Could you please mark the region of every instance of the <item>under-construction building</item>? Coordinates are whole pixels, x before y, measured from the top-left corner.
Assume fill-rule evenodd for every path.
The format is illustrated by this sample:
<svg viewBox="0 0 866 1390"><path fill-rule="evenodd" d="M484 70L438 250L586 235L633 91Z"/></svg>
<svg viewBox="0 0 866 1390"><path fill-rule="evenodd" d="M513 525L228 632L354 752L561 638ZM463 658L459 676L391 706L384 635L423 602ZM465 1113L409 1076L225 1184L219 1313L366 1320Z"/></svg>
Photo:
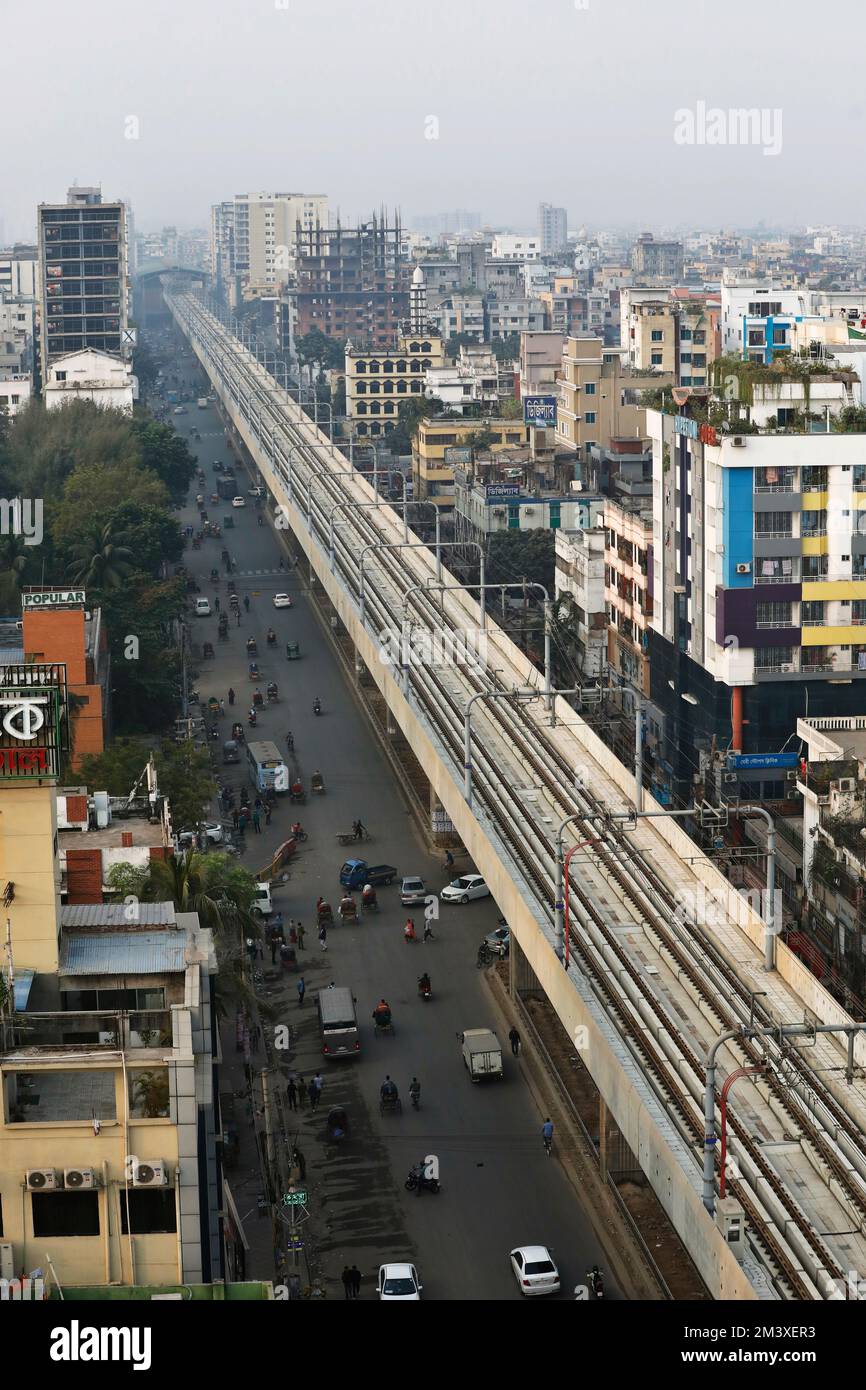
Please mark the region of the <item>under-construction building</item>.
<svg viewBox="0 0 866 1390"><path fill-rule="evenodd" d="M397 214L390 226L385 211L355 228L344 228L339 221L333 227L297 225L294 282L283 291L278 308L277 325L281 347L290 352L293 337L307 334L315 328L340 341L351 340L356 346L387 347L393 344L402 321L408 317L410 268L402 247L404 234Z"/></svg>

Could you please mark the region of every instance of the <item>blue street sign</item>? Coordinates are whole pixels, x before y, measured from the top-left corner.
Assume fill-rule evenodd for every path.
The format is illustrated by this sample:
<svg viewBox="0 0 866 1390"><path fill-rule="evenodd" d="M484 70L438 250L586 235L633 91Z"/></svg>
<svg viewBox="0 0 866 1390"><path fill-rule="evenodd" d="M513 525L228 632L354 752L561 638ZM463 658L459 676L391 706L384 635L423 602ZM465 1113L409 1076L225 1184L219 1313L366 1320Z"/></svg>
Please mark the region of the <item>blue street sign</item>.
<svg viewBox="0 0 866 1390"><path fill-rule="evenodd" d="M768 753L766 754L730 754L728 760L730 768L738 769L793 769L798 766L799 758L798 753Z"/></svg>
<svg viewBox="0 0 866 1390"><path fill-rule="evenodd" d="M557 396L528 396L523 399L524 409L524 424L539 426L556 426L557 412Z"/></svg>

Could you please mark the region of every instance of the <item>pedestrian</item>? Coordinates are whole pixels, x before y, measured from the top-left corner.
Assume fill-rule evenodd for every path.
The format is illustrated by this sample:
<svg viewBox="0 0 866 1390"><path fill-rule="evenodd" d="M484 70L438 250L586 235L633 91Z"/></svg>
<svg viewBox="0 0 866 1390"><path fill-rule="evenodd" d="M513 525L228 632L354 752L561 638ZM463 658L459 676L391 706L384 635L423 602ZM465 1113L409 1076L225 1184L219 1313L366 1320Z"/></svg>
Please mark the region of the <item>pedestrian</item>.
<svg viewBox="0 0 866 1390"><path fill-rule="evenodd" d="M259 809L255 807L252 818L253 827L256 834L261 834L261 815Z"/></svg>
<svg viewBox="0 0 866 1390"><path fill-rule="evenodd" d="M341 1276L344 1287L345 1300L349 1300L353 1295L352 1291L353 1287L353 1275L348 1265L345 1265Z"/></svg>
<svg viewBox="0 0 866 1390"><path fill-rule="evenodd" d="M270 943L272 964L276 965L276 957L278 946L278 937L273 936Z"/></svg>
<svg viewBox="0 0 866 1390"><path fill-rule="evenodd" d="M244 835L247 823L247 818L245 812L241 811L239 818L238 828L240 835Z"/></svg>
<svg viewBox="0 0 866 1390"><path fill-rule="evenodd" d="M321 1094L323 1090L323 1079L320 1073L317 1072L313 1078L312 1084L315 1086L319 1099L321 1098Z"/></svg>
<svg viewBox="0 0 866 1390"><path fill-rule="evenodd" d="M236 624L239 628L241 624L240 610L239 612L239 608L236 612Z"/></svg>
<svg viewBox="0 0 866 1390"><path fill-rule="evenodd" d="M223 716L225 715L225 705L224 700L220 697L219 703L220 711L220 715Z"/></svg>
<svg viewBox="0 0 866 1390"><path fill-rule="evenodd" d="M233 826L236 831L239 829L239 812L237 808L232 809L232 816Z"/></svg>
<svg viewBox="0 0 866 1390"><path fill-rule="evenodd" d="M304 938L305 930L302 924L298 921L297 928L297 942L298 950L304 950Z"/></svg>
<svg viewBox="0 0 866 1390"><path fill-rule="evenodd" d="M245 611L249 613L250 604L250 600L249 595L245 595L243 600Z"/></svg>
<svg viewBox="0 0 866 1390"><path fill-rule="evenodd" d="M294 1077L290 1077L287 1087L287 1097L289 1109L293 1111L297 1111L297 1089Z"/></svg>
<svg viewBox="0 0 866 1390"><path fill-rule="evenodd" d="M306 989L304 978L300 978L297 983L298 1001L298 1006L302 1008Z"/></svg>
<svg viewBox="0 0 866 1390"><path fill-rule="evenodd" d="M235 701L235 694L234 689L230 687L228 691L228 701L230 706L233 706Z"/></svg>
<svg viewBox="0 0 866 1390"><path fill-rule="evenodd" d="M267 803L265 807L265 820L266 826L269 826L271 822L272 810L270 803Z"/></svg>
<svg viewBox="0 0 866 1390"><path fill-rule="evenodd" d="M263 942L259 938L257 945L257 955L260 960L264 960L264 949Z"/></svg>
<svg viewBox="0 0 866 1390"><path fill-rule="evenodd" d="M425 917L425 921L423 935L423 944L429 939L435 939L430 922L430 920Z"/></svg>
<svg viewBox="0 0 866 1390"><path fill-rule="evenodd" d="M254 808L257 810L261 810L262 806L262 802L261 797L257 795L254 802Z"/></svg>
<svg viewBox="0 0 866 1390"><path fill-rule="evenodd" d="M294 922L290 923L289 936L289 941L291 945L296 946L298 943L298 934Z"/></svg>
<svg viewBox="0 0 866 1390"><path fill-rule="evenodd" d="M255 960L256 954L256 944L254 938L247 938L245 943L249 959L252 964Z"/></svg>
<svg viewBox="0 0 866 1390"><path fill-rule="evenodd" d="M279 571L282 572L284 571L284 562L282 558L279 561Z"/></svg>
<svg viewBox="0 0 866 1390"><path fill-rule="evenodd" d="M519 1056L521 1041L519 1033L516 1027L513 1025L508 1034L512 1052L515 1057Z"/></svg>
<svg viewBox="0 0 866 1390"><path fill-rule="evenodd" d="M310 1081L308 1088L308 1097L310 1104L311 1113L315 1113L319 1103L320 1095L314 1081Z"/></svg>
<svg viewBox="0 0 866 1390"><path fill-rule="evenodd" d="M319 930L318 937L323 952L327 950L327 931L324 923L322 923Z"/></svg>
<svg viewBox="0 0 866 1390"><path fill-rule="evenodd" d="M360 1271L356 1265L353 1265L350 1272L352 1277L352 1297L357 1299L360 1295L360 1290L362 1277Z"/></svg>
<svg viewBox="0 0 866 1390"><path fill-rule="evenodd" d="M218 595L215 598L215 610L218 614L220 610L220 601Z"/></svg>
<svg viewBox="0 0 866 1390"><path fill-rule="evenodd" d="M304 1081L302 1074L296 1073L295 1078L297 1089L299 1109L304 1109L307 1101L307 1087Z"/></svg>

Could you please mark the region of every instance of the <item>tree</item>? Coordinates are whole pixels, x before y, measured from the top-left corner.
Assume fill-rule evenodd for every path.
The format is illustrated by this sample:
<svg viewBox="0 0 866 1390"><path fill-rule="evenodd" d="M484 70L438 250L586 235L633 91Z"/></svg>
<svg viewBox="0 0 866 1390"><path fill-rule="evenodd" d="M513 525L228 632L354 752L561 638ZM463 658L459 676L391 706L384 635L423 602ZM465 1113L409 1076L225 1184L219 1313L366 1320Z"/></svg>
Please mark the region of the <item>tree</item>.
<svg viewBox="0 0 866 1390"><path fill-rule="evenodd" d="M446 347L449 355L455 357L459 354L459 349L464 346L478 346L480 341L478 334L464 332L452 335L447 341Z"/></svg>
<svg viewBox="0 0 866 1390"><path fill-rule="evenodd" d="M59 500L49 511L49 524L58 550L68 550L79 542L82 533L95 526L104 527L121 502L134 502L141 506L153 506L167 509L169 501L168 493L163 483L149 470L143 468L136 462L127 460L116 465L88 464L77 467L65 482Z"/></svg>
<svg viewBox="0 0 866 1390"><path fill-rule="evenodd" d="M431 417L443 411L443 401L437 397L427 397L421 393L399 403L398 410L398 419L394 429L387 437L392 453L400 454L409 453L421 419Z"/></svg>
<svg viewBox="0 0 866 1390"><path fill-rule="evenodd" d="M512 396L500 400L497 409L498 418L514 420L523 418L523 403Z"/></svg>
<svg viewBox="0 0 866 1390"><path fill-rule="evenodd" d="M155 474L164 484L173 503L178 506L184 499L195 471L196 461L185 440L169 425L157 422L150 415L135 415L130 427L136 444L141 465Z"/></svg>
<svg viewBox="0 0 866 1390"><path fill-rule="evenodd" d="M518 582L523 579L543 584L549 593L553 595L555 580L555 531L547 529L538 529L526 532L506 531L494 534L490 539L487 572L489 582Z"/></svg>
<svg viewBox="0 0 866 1390"><path fill-rule="evenodd" d="M140 1103L143 1118L159 1118L169 1114L170 1097L168 1075L167 1071L147 1071L139 1073L135 1078L134 1087L135 1101ZM152 1041L148 1036L145 1041L145 1047ZM155 1030L144 1030L149 1033Z"/></svg>
<svg viewBox="0 0 866 1390"><path fill-rule="evenodd" d="M9 433L7 456L9 477L3 483L22 495L47 499L59 497L66 481L74 470L94 465L102 474L110 474L124 464L134 466L139 460L128 417L120 411L100 408L92 402L72 401L61 409L47 410L41 402L34 402L16 416ZM122 494L114 491L114 502Z"/></svg>
<svg viewBox="0 0 866 1390"><path fill-rule="evenodd" d="M228 858L222 855L205 855L192 851L164 860L151 859L149 879L146 892L150 901L172 902L178 912L196 912L202 925L224 938L231 931L240 928L251 929L253 925L250 908L255 892L255 883L250 874L236 866L237 874L229 875L223 866L213 862Z"/></svg>
<svg viewBox="0 0 866 1390"><path fill-rule="evenodd" d="M125 544L133 554L136 568L151 576L158 576L165 565L174 565L182 559L184 547L180 527L176 517L163 508L130 501L125 501L111 513L110 522L124 538Z"/></svg>
<svg viewBox="0 0 866 1390"><path fill-rule="evenodd" d="M493 339L491 345L492 350L498 362L510 362L519 359L521 339L520 333L514 333L502 338Z"/></svg>
<svg viewBox="0 0 866 1390"><path fill-rule="evenodd" d="M836 432L847 433L866 433L866 408L859 406L846 406L839 413L833 422L833 427Z"/></svg>
<svg viewBox="0 0 866 1390"><path fill-rule="evenodd" d="M30 558L30 551L36 548L25 545L24 537L10 534L0 538L0 612L14 614L19 612L21 604L20 593Z"/></svg>
<svg viewBox="0 0 866 1390"><path fill-rule="evenodd" d="M168 798L174 824L181 828L193 827L201 821L206 813L214 792L214 782L208 753L187 742L179 745L166 741L153 750L144 739L119 737L100 754L87 756L82 760L81 777L92 788L108 791L110 795L128 796L153 753L160 793Z"/></svg>
<svg viewBox="0 0 866 1390"><path fill-rule="evenodd" d="M126 546L118 543L119 539L110 522L100 528L92 526L79 543L72 547L73 560L69 567L69 574L74 583L102 590L117 588L132 570L132 551Z"/></svg>
<svg viewBox="0 0 866 1390"><path fill-rule="evenodd" d="M320 328L315 328L295 339L295 348L301 366L316 366L320 369L339 369L345 366L345 340L339 340L328 336Z"/></svg>

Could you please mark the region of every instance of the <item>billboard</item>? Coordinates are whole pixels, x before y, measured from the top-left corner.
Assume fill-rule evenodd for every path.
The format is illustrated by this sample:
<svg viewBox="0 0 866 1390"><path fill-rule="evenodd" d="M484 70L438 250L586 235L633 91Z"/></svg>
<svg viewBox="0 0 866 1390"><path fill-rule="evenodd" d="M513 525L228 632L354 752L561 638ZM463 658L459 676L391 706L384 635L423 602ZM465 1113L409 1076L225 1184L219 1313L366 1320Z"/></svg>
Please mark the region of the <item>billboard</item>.
<svg viewBox="0 0 866 1390"><path fill-rule="evenodd" d="M519 498L521 494L521 485L516 483L514 484L498 484L484 486L485 500L490 501L513 498Z"/></svg>
<svg viewBox="0 0 866 1390"><path fill-rule="evenodd" d="M549 426L556 427L557 415L557 396L528 396L523 399L524 411L524 424L542 427Z"/></svg>
<svg viewBox="0 0 866 1390"><path fill-rule="evenodd" d="M730 754L728 760L730 768L739 769L770 769L774 768L787 769L797 768L800 759L796 752L791 753L773 753L745 755L741 754Z"/></svg>
<svg viewBox="0 0 866 1390"><path fill-rule="evenodd" d="M66 688L66 668L64 664L17 663L0 667L0 780L34 780L59 777L63 752L69 748Z"/></svg>
<svg viewBox="0 0 866 1390"><path fill-rule="evenodd" d="M85 591L81 589L66 589L62 590L44 590L26 591L21 594L23 610L29 610L77 606L85 606Z"/></svg>
<svg viewBox="0 0 866 1390"><path fill-rule="evenodd" d="M459 467L471 465L472 460L472 448L465 446L446 446L444 449L444 463L446 467Z"/></svg>

